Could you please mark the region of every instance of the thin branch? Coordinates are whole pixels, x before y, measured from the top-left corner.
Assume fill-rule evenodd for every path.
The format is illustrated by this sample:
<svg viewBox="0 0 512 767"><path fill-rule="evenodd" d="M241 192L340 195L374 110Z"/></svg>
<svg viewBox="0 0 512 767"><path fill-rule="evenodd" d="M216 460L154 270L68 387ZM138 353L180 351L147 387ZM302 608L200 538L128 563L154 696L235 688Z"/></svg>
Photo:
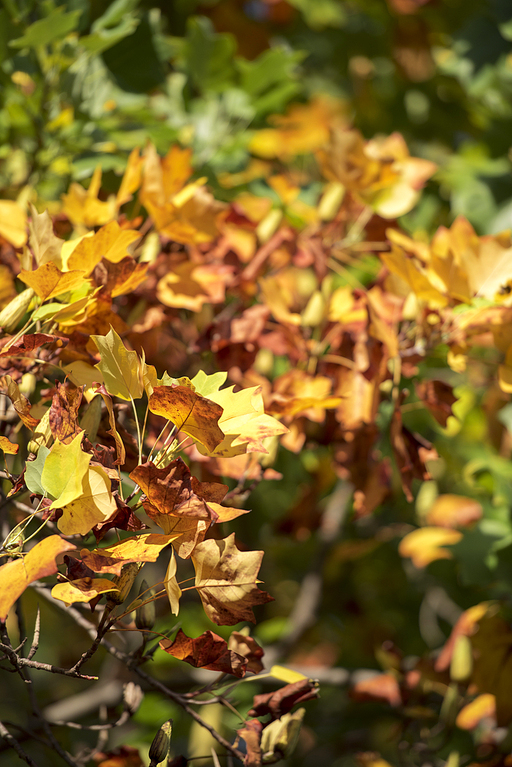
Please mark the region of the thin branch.
<svg viewBox="0 0 512 767"><path fill-rule="evenodd" d="M40 609L38 605L36 619L34 629L34 634L32 644L27 657L28 662L33 658L37 651L39 646L40 632L41 618Z"/></svg>
<svg viewBox="0 0 512 767"><path fill-rule="evenodd" d="M1 721L0 722L0 734L6 741L16 752L21 759L27 763L31 767L38 767L36 763L32 759L22 748L18 741L14 738Z"/></svg>
<svg viewBox="0 0 512 767"><path fill-rule="evenodd" d="M71 669L65 669L49 664L32 660L18 655L14 650L4 643L0 643L0 648L15 667L24 668L32 668L75 678L83 679L87 681L95 681L99 679L95 676L83 675Z"/></svg>

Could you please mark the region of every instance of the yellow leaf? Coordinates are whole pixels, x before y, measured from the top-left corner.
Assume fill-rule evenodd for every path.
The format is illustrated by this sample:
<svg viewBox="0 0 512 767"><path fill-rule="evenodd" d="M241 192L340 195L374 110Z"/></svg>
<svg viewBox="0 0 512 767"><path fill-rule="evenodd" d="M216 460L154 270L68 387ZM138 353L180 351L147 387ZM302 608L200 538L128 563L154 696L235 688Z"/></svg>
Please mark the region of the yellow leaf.
<svg viewBox="0 0 512 767"><path fill-rule="evenodd" d="M60 583L53 587L51 593L52 597L61 601L68 605L78 602L89 602L96 597L107 592L119 591L112 581L105 579L84 578L64 583Z"/></svg>
<svg viewBox="0 0 512 767"><path fill-rule="evenodd" d="M174 551L172 551L171 556L164 580L164 586L169 599L172 614L177 616L179 612L179 603L182 593L177 581L176 576L177 566Z"/></svg>
<svg viewBox="0 0 512 767"><path fill-rule="evenodd" d="M130 254L127 247L140 238L140 233L133 230L121 229L116 221L112 221L99 229L92 237L83 237L67 259L67 265L69 269L83 269L89 275L96 265L104 258L113 263L117 263Z"/></svg>
<svg viewBox="0 0 512 767"><path fill-rule="evenodd" d="M307 678L305 675L297 671L278 665L273 665L268 673L276 679L283 682L287 684L292 684Z"/></svg>
<svg viewBox="0 0 512 767"><path fill-rule="evenodd" d="M434 561L440 559L449 559L453 556L451 552L443 547L449 545L453 545L462 539L462 533L456 530L440 527L424 527L413 531L405 536L401 541L399 545L399 552L402 557L410 557L417 568L422 568Z"/></svg>
<svg viewBox="0 0 512 767"><path fill-rule="evenodd" d="M482 505L477 501L471 498L452 494L442 494L436 498L432 506L428 511L425 518L428 525L450 528L461 527L467 527L478 521L482 516L483 512Z"/></svg>
<svg viewBox="0 0 512 767"><path fill-rule="evenodd" d="M58 268L53 262L49 262L39 267L34 271L27 271L22 269L19 275L19 279L32 288L43 301L56 297L66 292L76 289L89 281L85 279L85 271L77 270L62 272Z"/></svg>
<svg viewBox="0 0 512 767"><path fill-rule="evenodd" d="M0 450L7 454L17 454L19 450L19 445L11 442L7 437L0 436Z"/></svg>
<svg viewBox="0 0 512 767"><path fill-rule="evenodd" d="M16 248L20 248L27 242L27 223L26 216L22 208L15 201L5 200L0 200L0 236L9 242Z"/></svg>
<svg viewBox="0 0 512 767"><path fill-rule="evenodd" d="M16 559L0 567L0 581L2 585L0 592L0 620L5 621L10 609L29 584L34 581L57 572L56 557L63 552L75 549L74 544L64 540L59 535L51 535L38 543L22 558Z"/></svg>
<svg viewBox="0 0 512 767"><path fill-rule="evenodd" d="M460 729L469 730L474 730L482 720L490 718L495 719L496 715L496 697L492 694L486 693L477 696L473 701L463 707L460 711L456 719L456 724Z"/></svg>
<svg viewBox="0 0 512 767"><path fill-rule="evenodd" d="M72 183L67 194L62 195L63 205L63 211L75 225L83 225L89 228L105 224L115 217L116 209L115 198L100 202L98 195L100 189L102 173L101 166L97 165L87 191L77 183Z"/></svg>
<svg viewBox="0 0 512 767"><path fill-rule="evenodd" d="M112 395L128 401L142 397L144 390L142 376L141 362L136 352L127 350L118 334L112 327L106 336L91 335L101 355L101 361L95 367L102 373L107 391Z"/></svg>
<svg viewBox="0 0 512 767"><path fill-rule="evenodd" d="M48 263L54 263L56 267L62 268L61 254L64 243L65 242L54 234L52 220L47 210L40 214L37 211L34 206L31 206L31 220L29 226L29 246L33 253L38 267Z"/></svg>
<svg viewBox="0 0 512 767"><path fill-rule="evenodd" d="M217 540L210 539L198 544L191 555L196 574L195 586L200 596L207 616L218 625L233 625L243 620L255 622L252 607L273 600L268 594L257 587L257 577L264 551L240 552L235 544L235 533L225 539Z"/></svg>
<svg viewBox="0 0 512 767"><path fill-rule="evenodd" d="M230 387L210 393L209 399L215 402L223 408L223 413L219 420L219 425L225 436L218 446L210 451L212 455L229 457L248 452L255 452L268 453L262 440L288 431L287 427L264 412L264 405L260 387L251 387L234 393L234 387Z"/></svg>
<svg viewBox="0 0 512 767"><path fill-rule="evenodd" d="M111 492L111 482L104 470L98 466L91 466L81 481L80 494L64 506L55 501L52 508L62 508L63 513L57 523L59 530L66 535L80 534L85 535L95 526L108 520L117 513L117 506Z"/></svg>
<svg viewBox="0 0 512 767"><path fill-rule="evenodd" d="M111 572L119 575L124 564L131 562L155 562L162 550L176 539L177 535L166 535L151 533L145 533L138 535L132 536L120 542L104 548L91 551L84 549L81 553L82 559L86 565L96 572Z"/></svg>
<svg viewBox="0 0 512 767"><path fill-rule="evenodd" d="M41 475L41 485L53 500L51 508L61 508L78 498L82 493L82 482L89 468L91 456L82 451L81 446L84 434L83 432L76 435L72 441L66 444L57 439L51 449L50 453L47 457ZM60 525L59 519L59 529L68 534Z"/></svg>
<svg viewBox="0 0 512 767"><path fill-rule="evenodd" d="M68 378L75 386L80 387L85 386L84 393L85 398L89 402L96 396L95 385L103 383L103 374L95 367L82 360L78 360L67 365L63 368Z"/></svg>

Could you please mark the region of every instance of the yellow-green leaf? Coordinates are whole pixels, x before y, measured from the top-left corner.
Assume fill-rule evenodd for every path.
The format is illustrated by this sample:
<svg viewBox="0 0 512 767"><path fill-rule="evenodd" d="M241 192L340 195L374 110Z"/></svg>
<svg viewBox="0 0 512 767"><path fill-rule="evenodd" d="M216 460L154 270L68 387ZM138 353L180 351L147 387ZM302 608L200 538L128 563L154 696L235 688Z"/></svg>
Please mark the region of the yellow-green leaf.
<svg viewBox="0 0 512 767"><path fill-rule="evenodd" d="M101 360L95 367L102 373L107 391L112 395L128 401L142 397L144 391L142 371L142 364L136 352L127 350L118 334L112 327L106 336L91 335L101 355Z"/></svg>
<svg viewBox="0 0 512 767"><path fill-rule="evenodd" d="M41 485L53 500L51 508L61 508L82 496L82 482L89 468L91 456L83 452L81 448L84 432L76 435L72 441L66 444L57 439L51 449L50 453L47 457L41 475ZM59 528L62 532L67 533L59 524Z"/></svg>
<svg viewBox="0 0 512 767"><path fill-rule="evenodd" d="M111 492L111 485L110 480L104 470L98 466L92 466L83 477L79 495L64 506L56 501L52 504L52 508L62 508L63 514L57 523L59 530L66 535L79 534L86 535L93 527L110 519L117 511L117 506Z"/></svg>

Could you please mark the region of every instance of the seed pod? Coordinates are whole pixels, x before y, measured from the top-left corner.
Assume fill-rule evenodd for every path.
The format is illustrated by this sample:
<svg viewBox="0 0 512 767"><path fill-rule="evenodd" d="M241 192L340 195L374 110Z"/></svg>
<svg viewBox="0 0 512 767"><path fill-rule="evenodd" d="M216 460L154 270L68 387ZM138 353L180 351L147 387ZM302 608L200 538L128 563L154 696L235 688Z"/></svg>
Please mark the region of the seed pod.
<svg viewBox="0 0 512 767"><path fill-rule="evenodd" d="M120 575L113 578L112 583L120 590L117 592L112 592L108 597L107 604L121 605L128 596L141 565L138 563L128 563L123 566Z"/></svg>
<svg viewBox="0 0 512 767"><path fill-rule="evenodd" d="M473 667L472 646L469 638L463 634L457 637L455 643L450 666L450 677L453 681L460 682L466 681L471 675Z"/></svg>
<svg viewBox="0 0 512 767"><path fill-rule="evenodd" d="M147 601L145 604L141 604L136 610L135 621L137 628L149 630L153 628L155 621L155 606L154 601ZM149 590L147 582L143 580L140 587L139 594L139 599L144 602L151 599L153 594L152 590Z"/></svg>
<svg viewBox="0 0 512 767"><path fill-rule="evenodd" d="M155 767L166 758L169 752L173 724L173 720L171 719L163 724L155 736L149 749L150 767Z"/></svg>

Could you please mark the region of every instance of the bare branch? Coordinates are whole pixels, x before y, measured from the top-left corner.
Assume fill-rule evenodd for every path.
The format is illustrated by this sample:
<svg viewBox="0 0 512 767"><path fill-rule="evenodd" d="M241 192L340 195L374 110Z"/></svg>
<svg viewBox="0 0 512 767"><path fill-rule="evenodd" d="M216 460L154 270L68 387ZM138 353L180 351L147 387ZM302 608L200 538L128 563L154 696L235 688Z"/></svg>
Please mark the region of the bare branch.
<svg viewBox="0 0 512 767"><path fill-rule="evenodd" d="M16 752L21 759L27 763L31 767L37 767L37 764L33 760L23 749L16 739L14 738L1 721L0 722L0 734L6 741Z"/></svg>

